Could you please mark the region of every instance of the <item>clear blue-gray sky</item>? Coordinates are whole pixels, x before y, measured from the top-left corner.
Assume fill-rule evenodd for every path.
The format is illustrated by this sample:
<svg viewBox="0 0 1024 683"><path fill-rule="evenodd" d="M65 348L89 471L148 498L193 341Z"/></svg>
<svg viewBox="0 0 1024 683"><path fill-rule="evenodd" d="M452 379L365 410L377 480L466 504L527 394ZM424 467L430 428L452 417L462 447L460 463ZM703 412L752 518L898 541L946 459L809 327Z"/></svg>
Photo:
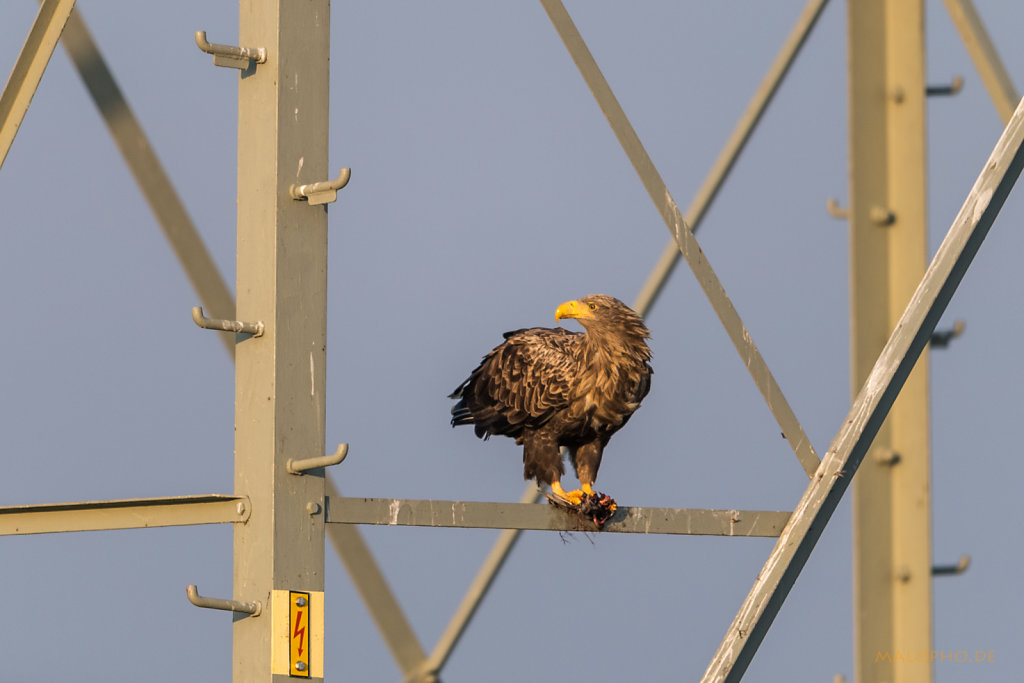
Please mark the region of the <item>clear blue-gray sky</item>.
<svg viewBox="0 0 1024 683"><path fill-rule="evenodd" d="M552 324L556 304L595 291L633 300L669 235L538 2L361 2L332 6L330 167L351 166L354 178L330 210L327 443L350 442L350 457L332 473L348 495L514 501L522 491L520 450L507 440L476 441L469 429L451 430L446 396L508 328ZM233 370L218 339L192 325L188 310L198 302L63 50L57 49L0 176L2 356L0 363L1 505L232 491ZM845 3L833 2L824 16L698 234L700 242L818 451L826 450L849 406L847 229L825 212L826 197L847 198ZM525 533L442 675L446 681L687 681L699 678L772 546L769 539L574 535ZM1008 681L1020 670L1022 530L1020 413L1024 407L1020 259L1024 249L1022 189L1010 198L942 322L965 319L967 333L932 359L934 558L940 564L971 554L968 574L934 581L935 649L992 652L990 664L940 663L936 681ZM231 595L231 528L216 526L3 538L0 544L0 681L222 681L230 678L230 616L191 607L183 593L190 582L212 597ZM598 487L628 506L792 509L807 481L685 263L649 315L656 376L645 405L607 450ZM570 2L567 7L679 204L686 207L804 4L788 2ZM234 281L237 72L213 67L191 38L201 28L213 42L236 43L236 2L83 2L84 17L229 283ZM852 671L850 516L843 502L748 671L749 680L827 681ZM928 101L931 249L935 249L1003 128L940 2L928 2L928 77L935 83L966 76L962 94ZM407 528L362 528L426 650L432 648L498 532ZM326 668L329 681L397 681L397 669L338 560L328 552ZM979 9L1017 85L1024 83L1023 7L979 1ZM0 7L0 72L10 70L34 16L37 3L25 0Z"/></svg>

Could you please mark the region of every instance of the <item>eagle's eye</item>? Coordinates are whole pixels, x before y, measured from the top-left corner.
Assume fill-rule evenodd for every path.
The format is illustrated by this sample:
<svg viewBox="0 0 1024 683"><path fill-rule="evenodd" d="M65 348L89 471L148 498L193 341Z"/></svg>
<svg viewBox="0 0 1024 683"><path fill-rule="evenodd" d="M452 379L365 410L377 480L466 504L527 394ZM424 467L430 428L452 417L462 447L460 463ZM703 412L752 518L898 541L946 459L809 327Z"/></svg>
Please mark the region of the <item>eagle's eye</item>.
<svg viewBox="0 0 1024 683"><path fill-rule="evenodd" d="M589 303L588 305L591 311L592 310L596 310L598 306L594 303Z"/></svg>

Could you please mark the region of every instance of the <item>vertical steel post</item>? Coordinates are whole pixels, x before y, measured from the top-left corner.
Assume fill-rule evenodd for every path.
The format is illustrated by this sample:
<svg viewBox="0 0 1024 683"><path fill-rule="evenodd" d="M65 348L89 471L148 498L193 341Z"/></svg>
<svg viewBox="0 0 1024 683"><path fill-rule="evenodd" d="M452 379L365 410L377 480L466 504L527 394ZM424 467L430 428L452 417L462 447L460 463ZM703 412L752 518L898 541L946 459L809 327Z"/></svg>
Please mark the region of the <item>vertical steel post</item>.
<svg viewBox="0 0 1024 683"><path fill-rule="evenodd" d="M324 470L289 475L286 460L316 457L324 454L327 219L326 208L291 199L289 186L327 179L329 39L329 0L286 3L282 0L240 0L239 45L266 50L266 62L240 72L238 106L237 318L265 322L265 333L259 337L239 336L236 346L236 396L235 489L251 500L252 515L245 525L235 525L234 599L263 602L259 616L235 616L233 627L233 675L235 683L289 681L289 673L323 681ZM296 612L288 591L308 592L307 613ZM301 667L294 662L296 644L300 650Z"/></svg>
<svg viewBox="0 0 1024 683"><path fill-rule="evenodd" d="M853 392L859 391L926 269L926 233L924 9L922 0L849 0L850 128L851 368ZM855 675L858 683L931 681L932 668L929 662L897 663L916 653L931 651L931 623L928 362L926 351L921 356L853 482L854 603Z"/></svg>

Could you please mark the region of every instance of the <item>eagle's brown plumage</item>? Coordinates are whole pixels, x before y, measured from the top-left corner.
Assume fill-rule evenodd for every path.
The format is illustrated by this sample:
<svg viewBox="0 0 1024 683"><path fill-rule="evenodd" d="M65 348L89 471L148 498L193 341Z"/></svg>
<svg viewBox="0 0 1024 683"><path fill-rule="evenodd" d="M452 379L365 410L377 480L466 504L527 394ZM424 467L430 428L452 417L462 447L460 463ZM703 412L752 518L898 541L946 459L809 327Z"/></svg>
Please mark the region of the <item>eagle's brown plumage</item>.
<svg viewBox="0 0 1024 683"><path fill-rule="evenodd" d="M473 424L477 436L485 439L494 434L510 436L523 445L524 478L551 485L556 494L563 494L559 481L564 471L560 448L566 447L584 492L591 494L604 449L611 436L625 424L649 391L652 371L649 361L652 355L645 341L651 335L640 317L618 299L597 293L559 306L555 318L576 318L587 332L580 334L557 328L530 328L504 333L505 341L487 354L469 377L449 397L459 401L452 409L452 425Z"/></svg>

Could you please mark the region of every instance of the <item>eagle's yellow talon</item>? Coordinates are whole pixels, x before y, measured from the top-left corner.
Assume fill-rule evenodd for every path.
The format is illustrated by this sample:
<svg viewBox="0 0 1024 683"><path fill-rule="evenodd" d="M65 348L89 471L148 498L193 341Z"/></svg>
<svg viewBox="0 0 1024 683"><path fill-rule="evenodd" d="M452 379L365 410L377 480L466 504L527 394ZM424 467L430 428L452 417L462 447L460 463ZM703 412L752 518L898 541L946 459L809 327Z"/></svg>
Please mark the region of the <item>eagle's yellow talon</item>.
<svg viewBox="0 0 1024 683"><path fill-rule="evenodd" d="M567 501L573 505L580 505L583 499L583 491L579 490L569 491L564 490L558 481L556 481L551 483L552 493L556 496Z"/></svg>

